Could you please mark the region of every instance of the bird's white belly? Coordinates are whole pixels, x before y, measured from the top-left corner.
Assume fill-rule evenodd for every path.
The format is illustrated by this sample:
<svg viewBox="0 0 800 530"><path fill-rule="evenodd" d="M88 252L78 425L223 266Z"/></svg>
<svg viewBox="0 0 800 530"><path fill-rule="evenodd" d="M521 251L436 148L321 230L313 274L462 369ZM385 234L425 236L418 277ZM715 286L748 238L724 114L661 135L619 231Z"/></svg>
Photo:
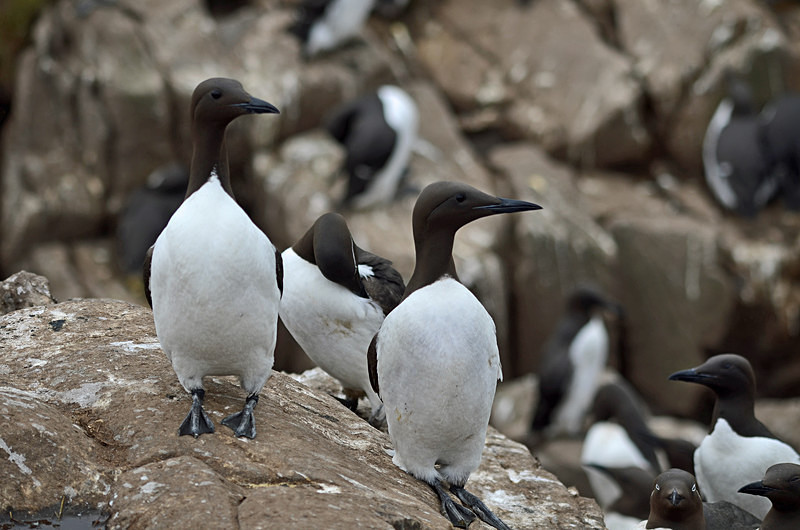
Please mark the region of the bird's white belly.
<svg viewBox="0 0 800 530"><path fill-rule="evenodd" d="M480 303L464 286L452 279L444 279L414 292L387 316L380 331L378 346L378 372L381 396L384 402L389 432L395 448L395 463L420 478L431 478L437 475L433 466L437 462L443 464L441 472L448 479L446 467L452 470L451 474L465 479L479 465L497 381L501 374L493 321Z"/></svg>
<svg viewBox="0 0 800 530"><path fill-rule="evenodd" d="M736 435L726 420L718 419L711 434L706 436L694 453L695 473L699 488L709 502L724 500L733 503L762 519L770 508L772 503L764 497L738 493L738 489L745 485L762 479L768 467L776 463L789 462L800 464L800 457L791 447L775 439L760 437L741 437Z"/></svg>
<svg viewBox="0 0 800 530"><path fill-rule="evenodd" d="M204 375L238 375L249 392L263 384L271 371L276 332L279 295L275 273L274 248L266 237L224 192L217 182L209 182L187 199L158 238L153 253L151 269L151 288L154 318L158 337L182 384L188 389L199 384Z"/></svg>
<svg viewBox="0 0 800 530"><path fill-rule="evenodd" d="M344 287L326 279L316 266L301 258L290 248L283 252L284 266L284 291L280 311L281 318L288 330L310 358L320 367L343 384L345 388L366 390L370 388L366 354L371 341L383 321L383 312L374 301L357 296Z"/></svg>

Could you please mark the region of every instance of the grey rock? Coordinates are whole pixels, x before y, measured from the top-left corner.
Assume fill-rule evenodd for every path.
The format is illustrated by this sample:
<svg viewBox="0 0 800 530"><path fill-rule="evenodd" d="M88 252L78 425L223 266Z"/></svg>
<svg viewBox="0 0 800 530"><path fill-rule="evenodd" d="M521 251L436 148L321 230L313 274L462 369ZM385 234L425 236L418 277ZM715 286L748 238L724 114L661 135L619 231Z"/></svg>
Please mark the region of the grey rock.
<svg viewBox="0 0 800 530"><path fill-rule="evenodd" d="M327 395L281 373L275 373L262 392L255 414L260 428L256 440L240 440L223 428L197 439L177 436L177 428L189 403L155 337L150 311L122 301L92 299L19 310L0 318L0 338L5 346L0 362L0 409L3 419L0 448L12 458L0 458L0 474L11 479L0 482L4 511L36 510L59 503L63 497L67 506L82 504L109 513L109 528L156 528L176 524L238 528L295 527L358 528L448 528L432 490L392 465L389 438ZM481 465L467 485L513 528L603 528L602 516L594 501L579 496L542 469L525 447L490 429ZM224 376L207 379L206 409L215 423L239 406L242 396L237 384Z"/></svg>
<svg viewBox="0 0 800 530"><path fill-rule="evenodd" d="M0 282L0 314L8 313L22 308L55 303L56 301L51 294L49 282L46 277L31 273L23 270L12 275Z"/></svg>

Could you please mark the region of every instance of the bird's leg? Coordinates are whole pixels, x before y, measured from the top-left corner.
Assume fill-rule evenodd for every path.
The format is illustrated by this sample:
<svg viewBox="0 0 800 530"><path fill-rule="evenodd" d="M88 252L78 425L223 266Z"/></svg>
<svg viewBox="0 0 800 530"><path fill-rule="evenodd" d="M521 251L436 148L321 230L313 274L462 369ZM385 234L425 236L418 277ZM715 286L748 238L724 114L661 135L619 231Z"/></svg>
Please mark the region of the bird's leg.
<svg viewBox="0 0 800 530"><path fill-rule="evenodd" d="M381 430L381 428L385 423L385 416L384 405L380 404L378 407L373 409L370 415L368 420L369 424L376 428L376 429Z"/></svg>
<svg viewBox="0 0 800 530"><path fill-rule="evenodd" d="M479 499L474 495L467 491L461 486L451 485L450 489L462 503L470 508L482 521L499 530L512 530L501 520Z"/></svg>
<svg viewBox="0 0 800 530"><path fill-rule="evenodd" d="M258 401L258 395L254 394L247 397L244 407L241 412L230 415L222 420L222 424L234 430L235 436L240 437L255 438L256 434L255 423L255 419L253 414L253 410Z"/></svg>
<svg viewBox="0 0 800 530"><path fill-rule="evenodd" d="M442 514L448 518L453 526L459 528L467 528L470 524L475 519L475 515L468 509L454 502L445 490L440 481L434 478L434 482L427 482L434 490L437 494L440 500Z"/></svg>
<svg viewBox="0 0 800 530"><path fill-rule="evenodd" d="M190 410L186 417L183 421L179 428L179 435L193 435L196 439L199 435L207 433L214 433L214 427L209 417L203 409L202 405L205 393L203 389L199 388L191 390L192 398L192 405Z"/></svg>

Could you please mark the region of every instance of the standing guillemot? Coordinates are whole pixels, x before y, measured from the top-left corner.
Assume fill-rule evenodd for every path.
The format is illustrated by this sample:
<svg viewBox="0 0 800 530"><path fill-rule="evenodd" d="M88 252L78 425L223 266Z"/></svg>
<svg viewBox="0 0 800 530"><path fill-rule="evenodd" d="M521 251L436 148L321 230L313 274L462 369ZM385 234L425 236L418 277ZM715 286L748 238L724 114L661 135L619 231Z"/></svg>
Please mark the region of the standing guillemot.
<svg viewBox="0 0 800 530"><path fill-rule="evenodd" d="M189 182L185 199L148 253L144 268L146 294L153 311L157 336L183 387L192 394L192 407L179 429L179 435L197 435L214 432L213 424L202 407L204 392L202 378L207 375L237 375L248 394L243 410L224 419L222 423L232 428L237 436L255 437L254 410L259 392L271 374L274 357L279 303L282 285L282 264L280 255L267 237L248 217L232 197L224 137L227 124L241 115L256 113L279 113L275 106L248 95L237 80L213 78L199 84L193 93L191 105L193 152Z"/></svg>
<svg viewBox="0 0 800 530"><path fill-rule="evenodd" d="M358 34L369 15L376 0L303 0L298 9L295 20L288 30L301 41L303 48L303 53L306 57L311 58L322 52L331 51Z"/></svg>
<svg viewBox="0 0 800 530"><path fill-rule="evenodd" d="M418 111L415 103L409 94L397 86L385 85L374 92L347 103L336 109L325 122L325 130L345 148L346 152L343 168L348 178L347 189L342 202L344 207L351 207L355 209L365 209L388 203L394 199L407 172L412 149L417 139Z"/></svg>
<svg viewBox="0 0 800 530"><path fill-rule="evenodd" d="M344 403L354 409L359 394L366 394L372 406L371 423L377 426L383 419L381 400L372 389L369 379L366 356L370 342L388 313L399 303L404 291L404 283L400 274L392 267L390 261L370 253L356 246L344 218L336 213L327 213L318 218L304 236L282 254L284 266L284 289L280 310L280 317L291 334L312 360L325 371L342 383L345 393L353 403Z"/></svg>
<svg viewBox="0 0 800 530"><path fill-rule="evenodd" d="M780 185L780 197L785 207L793 211L800 211L800 146L797 139L800 134L800 97L796 94L784 94L765 106L761 113L761 130L762 144L771 169L772 176Z"/></svg>
<svg viewBox="0 0 800 530"><path fill-rule="evenodd" d="M621 316L621 308L594 289L583 286L576 289L568 297L566 309L546 347L539 371L539 400L532 424L532 431L540 431L546 428L552 434L577 435L581 430L608 358L609 336L602 315L602 310L609 310Z"/></svg>
<svg viewBox="0 0 800 530"><path fill-rule="evenodd" d="M772 506L761 523L761 530L795 530L800 528L800 465L789 463L779 463L768 468L762 480L748 484L738 490L742 493L765 497L771 501Z"/></svg>
<svg viewBox="0 0 800 530"><path fill-rule="evenodd" d="M789 462L800 464L800 455L791 447L774 436L754 415L754 404L756 388L755 376L748 360L741 356L733 354L715 355L698 367L674 373L669 376L670 380L683 381L701 384L711 389L716 396L710 430L694 454L695 475L706 499L710 502L725 500L744 509L762 519L770 508L768 499L739 493L739 487L762 478L768 467L776 463Z"/></svg>
<svg viewBox="0 0 800 530"><path fill-rule="evenodd" d="M495 528L506 529L506 525L476 497L463 488L470 474L479 466L497 381L502 375L494 322L480 302L458 279L452 253L456 230L470 222L489 215L541 209L538 205L523 201L497 198L458 182L436 182L426 187L418 197L412 214L416 264L402 301L387 317L370 345L368 356L372 388L383 400L389 434L395 450L393 461L397 466L431 486L440 498L442 510L454 526L465 527L477 516ZM472 510L454 502L444 488L443 481L448 482L450 491Z"/></svg>
<svg viewBox="0 0 800 530"><path fill-rule="evenodd" d="M722 206L745 216L753 216L772 199L778 189L778 181L772 174L762 135L762 125L749 86L730 72L725 75L728 94L719 104L708 125L703 142L702 153L706 181L713 195Z"/></svg>

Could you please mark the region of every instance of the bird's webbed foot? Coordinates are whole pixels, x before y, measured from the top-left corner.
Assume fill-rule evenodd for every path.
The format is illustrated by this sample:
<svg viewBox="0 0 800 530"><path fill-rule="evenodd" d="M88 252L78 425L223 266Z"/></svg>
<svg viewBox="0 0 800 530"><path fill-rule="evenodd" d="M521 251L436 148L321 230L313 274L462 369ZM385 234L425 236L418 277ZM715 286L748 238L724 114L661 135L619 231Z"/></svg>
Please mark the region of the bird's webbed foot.
<svg viewBox="0 0 800 530"><path fill-rule="evenodd" d="M429 484L437 494L440 500L441 506L441 511L444 516L448 518L453 526L459 528L467 528L475 518L475 514L468 509L453 501L445 489L440 481L436 480Z"/></svg>
<svg viewBox="0 0 800 530"><path fill-rule="evenodd" d="M240 412L230 415L222 420L222 424L232 429L236 437L246 437L252 439L256 436L255 420L253 412L254 408L258 401L258 395L252 395L247 397L244 407Z"/></svg>
<svg viewBox="0 0 800 530"><path fill-rule="evenodd" d="M462 503L470 508L482 521L499 530L512 530L501 520L477 497L460 486L451 485L450 489Z"/></svg>
<svg viewBox="0 0 800 530"><path fill-rule="evenodd" d="M205 393L203 389L194 389L191 391L192 397L192 406L179 428L179 435L191 435L196 438L202 434L209 433L214 433L215 430L212 422L202 407Z"/></svg>

